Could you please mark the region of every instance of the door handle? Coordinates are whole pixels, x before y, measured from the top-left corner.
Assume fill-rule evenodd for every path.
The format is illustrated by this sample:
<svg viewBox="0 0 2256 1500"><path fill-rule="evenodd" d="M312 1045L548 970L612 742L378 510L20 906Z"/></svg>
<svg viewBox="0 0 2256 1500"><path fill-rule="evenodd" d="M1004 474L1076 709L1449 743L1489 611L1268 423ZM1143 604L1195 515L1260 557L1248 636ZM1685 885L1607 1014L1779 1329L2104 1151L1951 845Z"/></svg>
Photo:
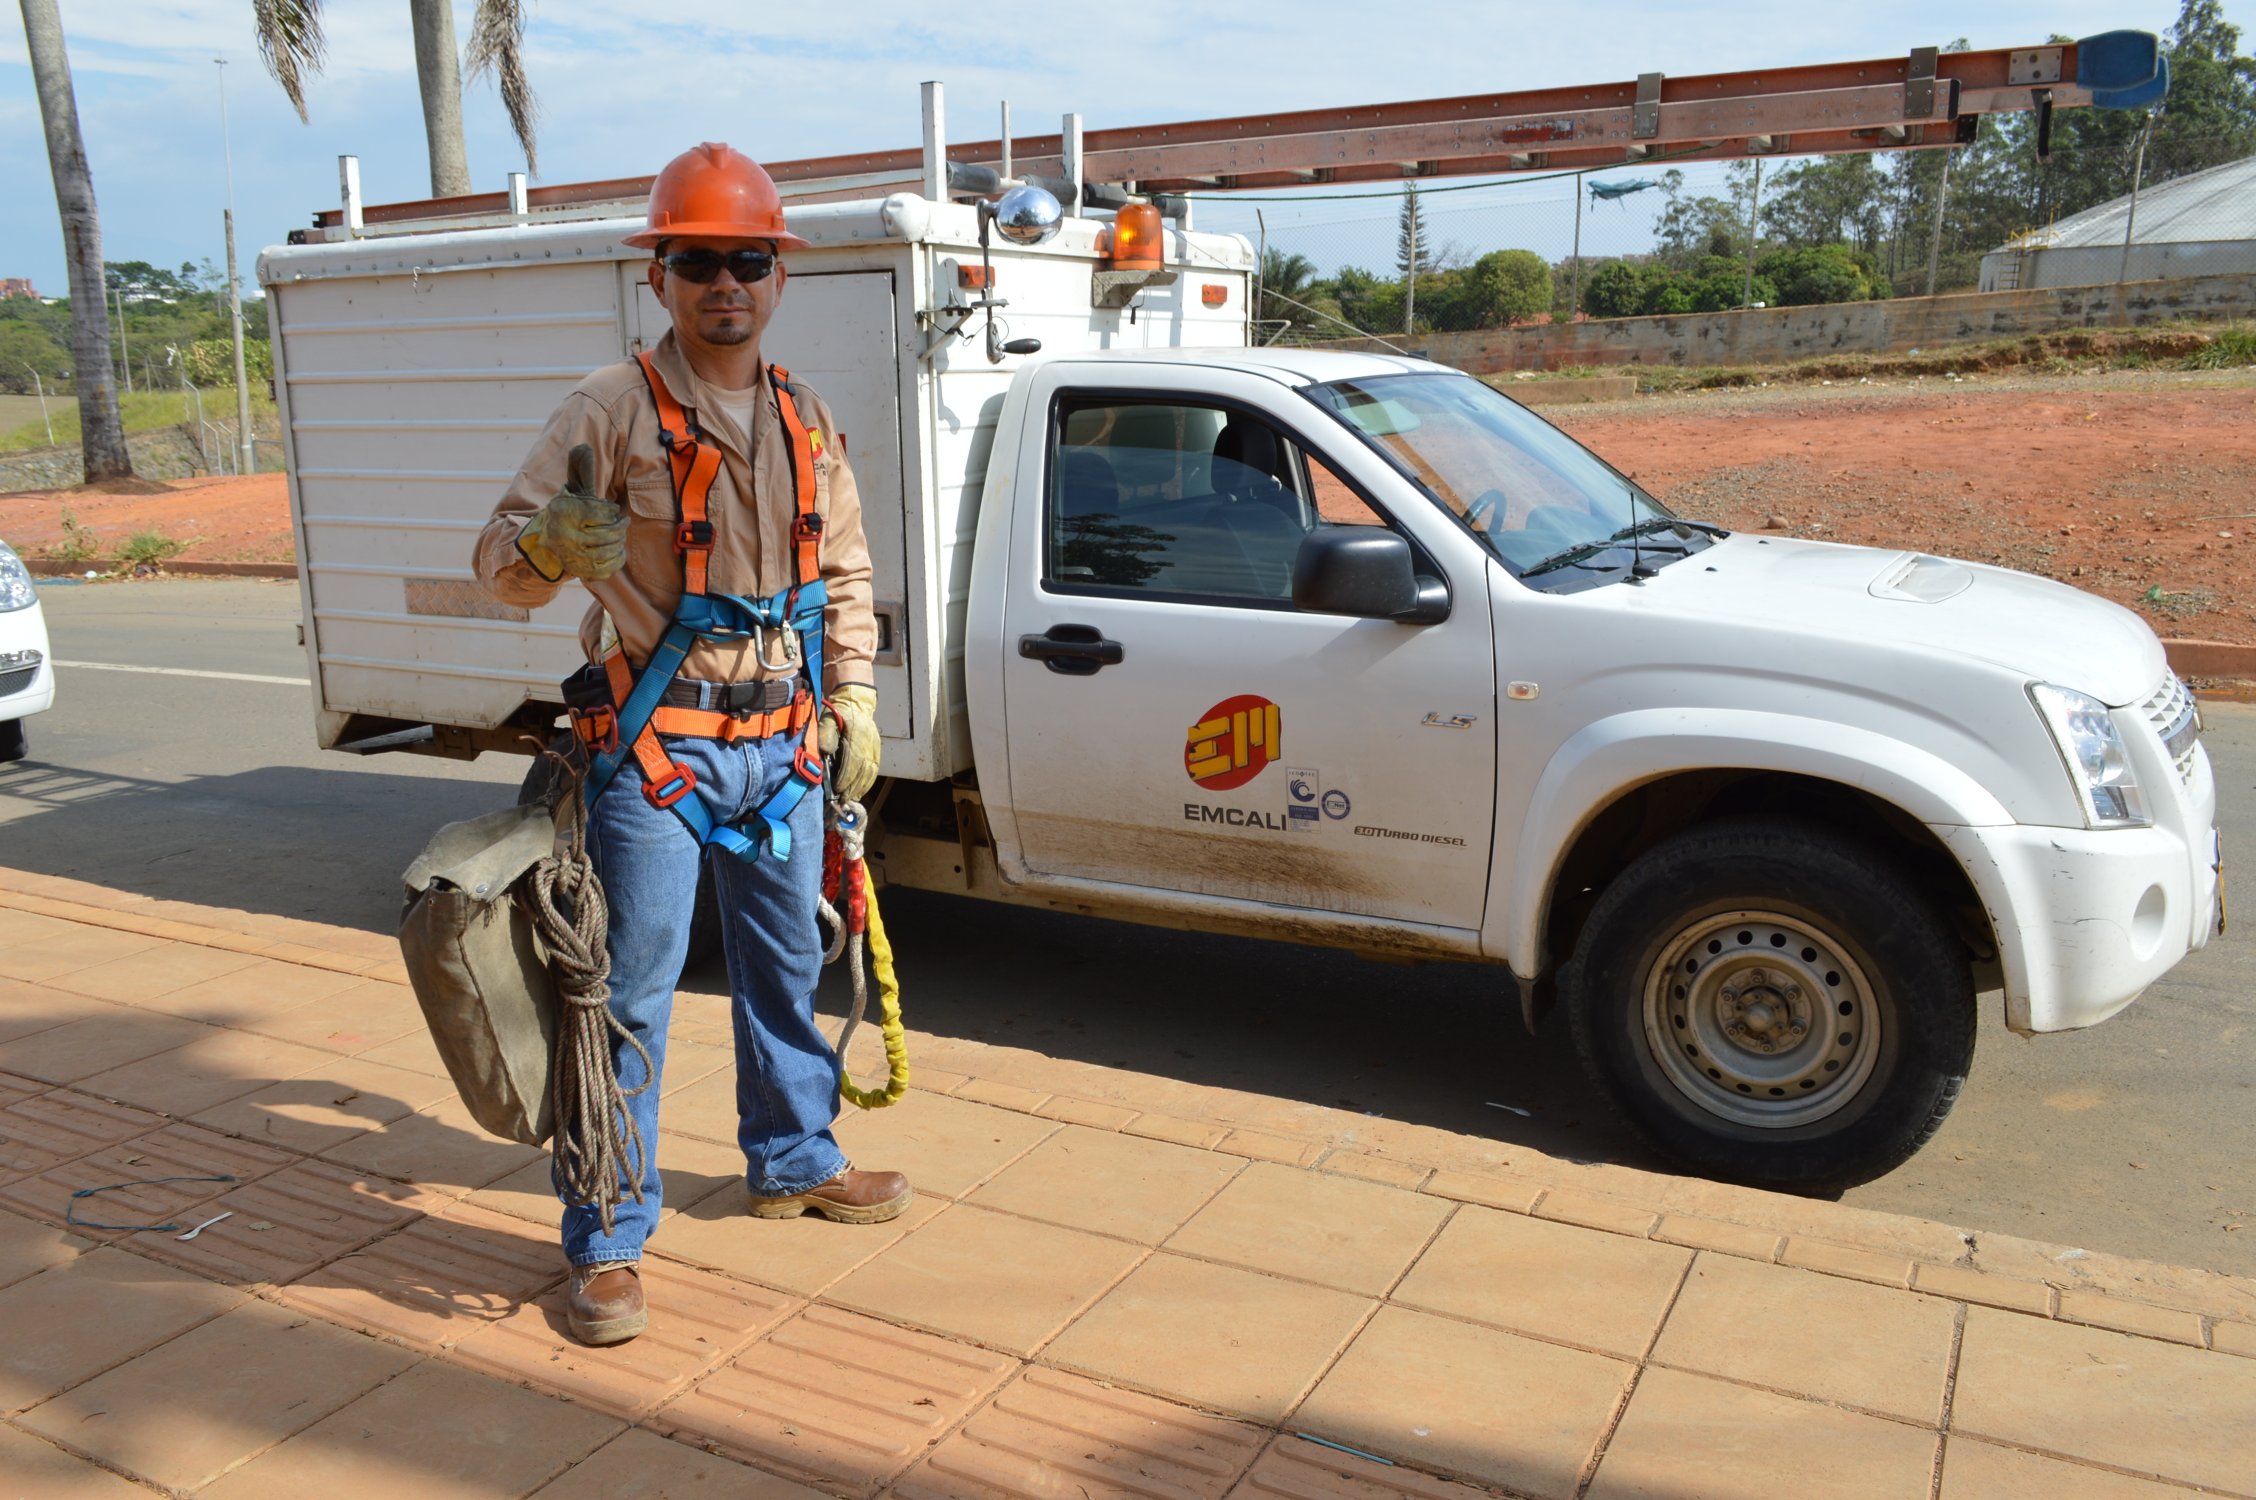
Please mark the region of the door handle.
<svg viewBox="0 0 2256 1500"><path fill-rule="evenodd" d="M1022 635L1019 641L1019 654L1023 657L1042 661L1051 671L1071 675L1092 675L1104 666L1120 664L1124 659L1123 643L1105 638L1095 627L1076 624L1058 624L1041 635Z"/></svg>

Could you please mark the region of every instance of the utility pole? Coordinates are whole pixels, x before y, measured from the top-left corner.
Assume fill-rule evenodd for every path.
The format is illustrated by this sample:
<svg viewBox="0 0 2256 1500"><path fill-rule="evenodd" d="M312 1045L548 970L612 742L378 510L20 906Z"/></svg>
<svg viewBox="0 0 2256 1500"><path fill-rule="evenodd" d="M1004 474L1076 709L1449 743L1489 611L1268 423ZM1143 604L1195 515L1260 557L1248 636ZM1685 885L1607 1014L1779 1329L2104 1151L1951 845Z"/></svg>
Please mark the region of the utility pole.
<svg viewBox="0 0 2256 1500"><path fill-rule="evenodd" d="M1953 150L1947 149L1942 152L1942 166L1932 231L1925 286L1925 295L1932 298L1936 292L1940 244L1943 229L1949 184L1949 174Z"/></svg>
<svg viewBox="0 0 2256 1500"><path fill-rule="evenodd" d="M18 360L33 376L45 426L48 446L54 446L55 442L51 418L44 392L43 381L38 369L26 361Z"/></svg>
<svg viewBox="0 0 2256 1500"><path fill-rule="evenodd" d="M2156 115L2149 112L2140 135L2134 163L2134 179L2129 201L2122 253L2117 279L2118 285L2128 280L2127 276L2140 189L2143 175L2143 160Z"/></svg>
<svg viewBox="0 0 2256 1500"><path fill-rule="evenodd" d="M225 232L227 285L231 324L232 354L238 425L237 474L248 474L256 470L255 444L252 433L244 347L243 322L234 227L231 152L224 80L225 57L214 58L219 68L224 163L226 176L227 206L223 214Z"/></svg>
<svg viewBox="0 0 2256 1500"><path fill-rule="evenodd" d="M1762 160L1758 156L1754 162L1754 172L1749 219L1749 243L1747 253L1741 308L1752 307L1752 286L1759 235L1759 209L1762 174Z"/></svg>
<svg viewBox="0 0 2256 1500"><path fill-rule="evenodd" d="M1575 211L1572 254L1570 272L1570 293L1567 320L1570 325L1579 317L1580 240L1584 191L1584 181L1582 172L1576 172L1575 177Z"/></svg>
<svg viewBox="0 0 2256 1500"><path fill-rule="evenodd" d="M119 338L120 360L124 393L130 395L134 389L131 377L130 360L123 306L121 285L114 290L113 295L116 303Z"/></svg>

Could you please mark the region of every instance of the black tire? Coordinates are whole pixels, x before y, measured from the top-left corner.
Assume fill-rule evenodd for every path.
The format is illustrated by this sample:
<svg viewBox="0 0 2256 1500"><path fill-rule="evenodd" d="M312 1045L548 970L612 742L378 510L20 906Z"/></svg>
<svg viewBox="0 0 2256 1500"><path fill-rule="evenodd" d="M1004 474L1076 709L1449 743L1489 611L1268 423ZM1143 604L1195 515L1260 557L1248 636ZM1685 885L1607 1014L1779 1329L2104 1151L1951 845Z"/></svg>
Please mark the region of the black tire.
<svg viewBox="0 0 2256 1500"><path fill-rule="evenodd" d="M1958 1097L1971 1062L1977 1018L1969 956L1942 916L1890 862L1849 838L1776 822L1749 820L1700 827L1661 842L1619 874L1594 908L1560 980L1582 1064L1631 1127L1658 1152L1702 1175L1803 1192L1831 1192L1882 1175L1913 1155L1937 1131Z"/></svg>
<svg viewBox="0 0 2256 1500"><path fill-rule="evenodd" d="M28 753L27 738L22 719L0 721L0 765L23 759Z"/></svg>
<svg viewBox="0 0 2256 1500"><path fill-rule="evenodd" d="M710 857L701 868L684 971L702 966L720 954L722 941L715 883ZM540 802L553 808L568 783L564 768L551 756L536 757L521 785L517 800L520 806ZM569 736L557 736L550 748L561 755L571 748Z"/></svg>

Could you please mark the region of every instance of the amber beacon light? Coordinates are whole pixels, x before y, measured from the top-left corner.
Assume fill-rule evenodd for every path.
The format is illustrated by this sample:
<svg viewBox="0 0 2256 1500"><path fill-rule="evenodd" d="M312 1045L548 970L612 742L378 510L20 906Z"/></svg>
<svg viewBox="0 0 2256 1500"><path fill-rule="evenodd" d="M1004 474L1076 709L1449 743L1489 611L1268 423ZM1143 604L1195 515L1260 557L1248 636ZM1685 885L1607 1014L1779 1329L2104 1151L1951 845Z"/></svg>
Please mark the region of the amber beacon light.
<svg viewBox="0 0 2256 1500"><path fill-rule="evenodd" d="M1115 270L1159 270L1163 265L1164 235L1161 212L1156 205L1149 203L1133 203L1122 206L1117 212L1109 235L1109 265Z"/></svg>

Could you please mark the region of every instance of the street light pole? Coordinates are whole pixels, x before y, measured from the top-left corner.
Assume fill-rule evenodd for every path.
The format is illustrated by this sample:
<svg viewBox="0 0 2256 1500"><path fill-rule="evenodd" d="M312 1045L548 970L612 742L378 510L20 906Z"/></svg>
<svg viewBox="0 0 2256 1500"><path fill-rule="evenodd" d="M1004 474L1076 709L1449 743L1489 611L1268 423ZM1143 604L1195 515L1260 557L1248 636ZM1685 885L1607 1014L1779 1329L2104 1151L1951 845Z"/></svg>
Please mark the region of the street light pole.
<svg viewBox="0 0 2256 1500"><path fill-rule="evenodd" d="M44 392L43 383L39 370L34 366L25 361L18 360L33 376L45 426L48 446L55 446L55 441L50 414Z"/></svg>
<svg viewBox="0 0 2256 1500"><path fill-rule="evenodd" d="M1749 241L1743 286L1742 308L1753 307L1752 289L1759 238L1759 218L1763 160L1758 156L1754 162L1754 172L1749 219Z"/></svg>
<svg viewBox="0 0 2256 1500"><path fill-rule="evenodd" d="M1578 171L1575 175L1575 212L1570 273L1570 291L1567 320L1571 326L1579 317L1580 250L1583 198L1583 174Z"/></svg>
<svg viewBox="0 0 2256 1500"><path fill-rule="evenodd" d="M1936 294L1940 243L1943 230L1948 195L1952 150L1946 148L1942 153L1942 164L1938 187L1925 282L1925 295L1931 298Z"/></svg>
<svg viewBox="0 0 2256 1500"><path fill-rule="evenodd" d="M256 469L255 446L252 433L244 347L243 323L234 225L231 151L225 89L225 57L213 59L220 70L220 100L227 197L227 207L223 215L232 343L232 353L238 423L237 474L248 474Z"/></svg>
<svg viewBox="0 0 2256 1500"><path fill-rule="evenodd" d="M2117 280L2119 284L2127 280L2129 263L2134 240L2135 220L2143 174L2143 160L2147 145L2151 137L2156 116L2150 111L2140 133L2134 166L2134 176L2129 201L2122 251Z"/></svg>
<svg viewBox="0 0 2256 1500"><path fill-rule="evenodd" d="M131 377L129 345L127 339L122 294L122 284L113 291L116 306L123 389L126 394L132 394L134 389Z"/></svg>

